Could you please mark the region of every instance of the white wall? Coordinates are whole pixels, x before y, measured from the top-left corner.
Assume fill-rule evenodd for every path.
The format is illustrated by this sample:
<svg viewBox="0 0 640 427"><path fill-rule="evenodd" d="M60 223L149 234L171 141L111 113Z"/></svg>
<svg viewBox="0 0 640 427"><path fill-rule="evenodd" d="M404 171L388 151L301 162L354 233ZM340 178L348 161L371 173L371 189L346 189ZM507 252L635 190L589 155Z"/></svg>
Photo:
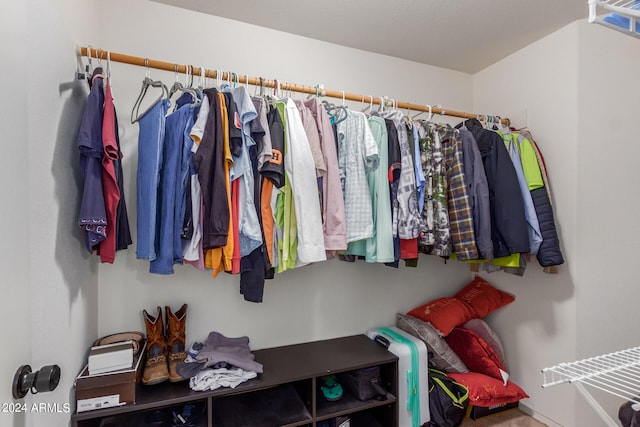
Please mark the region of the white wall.
<svg viewBox="0 0 640 427"><path fill-rule="evenodd" d="M17 43L0 43L0 56L3 64L14 64L4 71L3 79L13 83L6 86L5 95L11 102L11 113L6 113L4 107L0 119L0 127L3 131L4 153L8 160L0 170L0 181L11 182L16 185L1 185L0 190L0 198L5 201L4 208L0 210L0 229L5 243L0 248L0 257L3 274L3 296L0 300L0 313L2 313L3 333L12 350L0 353L1 368L0 373L0 402L12 402L11 386L14 374L20 365L31 363L31 341L25 338L30 332L30 312L28 303L30 294L29 277L29 257L25 256L29 250L29 222L27 214L29 207L29 190L28 181L23 178L28 177L28 146L22 139L26 128L28 107L25 92L27 80L22 71L28 65L25 38L26 34L27 10L26 3L15 2L0 16L0 35L4 41L14 37ZM26 422L24 414L0 413L0 425L22 425ZM12 327L15 321L18 327Z"/></svg>
<svg viewBox="0 0 640 427"><path fill-rule="evenodd" d="M566 388L542 389L541 369L560 362L574 360L576 353L576 271L578 267L575 244L577 230L575 224L577 177L576 155L578 138L577 131L577 89L576 76L578 67L576 47L578 34L575 26L568 26L474 75L474 109L480 113L496 111L513 118L515 127L528 126L545 157L550 177L556 221L566 263L557 275L544 274L535 262L520 280L499 274L492 277L494 281L517 294L522 304L518 309L498 312L491 320L504 342L509 359L515 361L511 366L513 380L524 388L531 397L524 404L564 426L578 425L573 423L573 411L566 410L573 407L574 392Z"/></svg>
<svg viewBox="0 0 640 427"><path fill-rule="evenodd" d="M45 364L59 364L62 372L61 383L54 392L27 396L21 403L27 404L27 414L6 412L0 413L0 425L18 427L35 425L58 426L67 425L70 418L63 405L73 402L73 380L84 362L87 343L97 335L97 268L83 251L77 226L79 173L75 137L86 89L74 80L76 65L75 48L77 40L92 38L91 22L97 11L97 2L67 0L56 2L30 1L12 1L2 7L2 59L6 97L1 116L6 158L1 170L3 207L1 224L4 243L2 251L3 291L1 317L7 349L3 350L0 401L13 404L9 385L19 364L30 364L35 371ZM51 403L59 409L32 413L32 403Z"/></svg>
<svg viewBox="0 0 640 427"><path fill-rule="evenodd" d="M640 40L601 26L582 23L578 28L579 33L578 102L578 197L576 224L578 230L576 258L580 260L577 311L577 356L581 358L638 346L636 327L640 320L640 313L635 304L639 297L635 252L640 236L640 228L637 223L640 212L640 202L636 196L640 173L636 161L640 153L637 128L638 118L637 100L640 95L640 88L637 84L637 71L640 67ZM603 397L599 399L615 419L621 399ZM585 417L578 413L576 422L586 422Z"/></svg>
<svg viewBox="0 0 640 427"><path fill-rule="evenodd" d="M455 263L444 264L440 259L422 258L417 269L401 267L400 271L380 265L348 264L335 260L284 273L266 284L264 304L245 303L238 291L239 277L223 274L213 281L209 272L200 272L189 266L176 266L176 274L164 277L148 273L148 262L137 260L134 249L118 254L115 264L99 266L99 334L132 329L144 330L142 310L168 305L176 309L184 302L188 302L187 341L204 340L210 331L215 330L230 336L248 335L253 349L364 332L372 327L394 323L396 311L405 311L435 295L446 295L463 285L469 276L466 268ZM85 40L96 47L151 58L237 72L312 86L322 82L326 88L377 96L384 95L418 103L438 102L450 108L467 109L471 107L471 76L330 44L220 18L144 1L116 1L103 11L101 28L96 40ZM117 108L119 112L130 218L135 218L135 173L137 146L137 125L131 127L128 117L144 76L143 68L114 63L112 71ZM152 76L171 84L174 74L152 70ZM190 26L189 35L178 36L171 23ZM158 32L158 22L166 22L166 31ZM109 29L112 22L118 22L118 32Z"/></svg>
<svg viewBox="0 0 640 427"><path fill-rule="evenodd" d="M635 326L638 322L635 258L639 229L634 223L640 209L635 187L639 177L636 161L640 149L637 145L637 102L640 90L635 83L640 61L637 39L585 21L578 21L486 69L474 76L475 110L501 111L520 119L526 107L527 125L540 145L550 171L556 217L567 263L556 278L527 275L518 288L531 297L526 312L501 312L495 319L495 326L504 338L508 354L512 354L514 345L522 345L522 351L518 354L515 378L522 381L532 398L525 404L564 426L599 426L604 423L569 384L542 390L534 386L542 383L540 368L636 346ZM621 399L591 390L612 418L616 419ZM504 284L509 288L516 283Z"/></svg>

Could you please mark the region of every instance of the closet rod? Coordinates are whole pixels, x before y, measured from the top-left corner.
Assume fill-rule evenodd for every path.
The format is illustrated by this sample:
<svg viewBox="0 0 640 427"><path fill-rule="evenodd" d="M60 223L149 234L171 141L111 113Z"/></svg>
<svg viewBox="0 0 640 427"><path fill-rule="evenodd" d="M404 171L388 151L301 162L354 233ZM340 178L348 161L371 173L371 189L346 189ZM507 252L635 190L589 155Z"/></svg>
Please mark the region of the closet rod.
<svg viewBox="0 0 640 427"><path fill-rule="evenodd" d="M260 78L252 77L232 72L222 71L220 78L224 80L233 80L239 83L246 83L256 86L274 88L278 86L280 90L298 92L366 103L380 105L383 101L385 106L392 105L397 108L418 112L429 112L429 106L421 104L415 104L407 102L396 102L395 99L350 93L339 90L318 89L314 86L309 86ZM163 61L140 57L84 46L80 48L81 56L117 62L186 74L188 65L171 63ZM498 118L498 116L488 116L442 108L443 107L431 106L431 112L435 115L444 115L469 119L476 118L480 120ZM203 69L206 78L218 78L218 70ZM201 68L189 65L192 74L196 79L202 74ZM501 118L500 122L508 126L510 122L508 118Z"/></svg>

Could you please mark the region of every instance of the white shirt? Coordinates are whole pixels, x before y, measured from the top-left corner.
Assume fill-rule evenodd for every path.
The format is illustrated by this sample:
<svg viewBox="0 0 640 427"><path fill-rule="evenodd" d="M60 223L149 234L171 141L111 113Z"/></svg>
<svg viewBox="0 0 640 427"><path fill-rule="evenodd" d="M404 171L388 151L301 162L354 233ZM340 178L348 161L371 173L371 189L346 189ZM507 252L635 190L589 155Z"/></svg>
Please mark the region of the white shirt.
<svg viewBox="0 0 640 427"><path fill-rule="evenodd" d="M314 160L299 112L293 100L287 99L285 109L287 144L287 149L284 161L286 174L292 188L297 224L297 260L301 263L308 263L326 260L322 219L318 194Z"/></svg>

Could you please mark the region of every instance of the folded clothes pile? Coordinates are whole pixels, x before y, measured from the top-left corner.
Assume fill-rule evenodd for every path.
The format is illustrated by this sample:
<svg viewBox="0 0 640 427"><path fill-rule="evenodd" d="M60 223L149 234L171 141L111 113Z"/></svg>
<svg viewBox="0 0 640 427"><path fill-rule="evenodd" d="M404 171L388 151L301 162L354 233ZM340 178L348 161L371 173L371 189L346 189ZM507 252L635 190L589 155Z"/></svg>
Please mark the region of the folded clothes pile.
<svg viewBox="0 0 640 427"><path fill-rule="evenodd" d="M248 337L229 338L215 331L209 333L207 339L203 344L195 343L188 352L189 356L184 363L177 365L177 371L182 377L190 378L190 388L197 391L212 390L222 387L229 387L234 388L238 385L257 376L257 374L263 372L263 365L256 361L250 350Z"/></svg>

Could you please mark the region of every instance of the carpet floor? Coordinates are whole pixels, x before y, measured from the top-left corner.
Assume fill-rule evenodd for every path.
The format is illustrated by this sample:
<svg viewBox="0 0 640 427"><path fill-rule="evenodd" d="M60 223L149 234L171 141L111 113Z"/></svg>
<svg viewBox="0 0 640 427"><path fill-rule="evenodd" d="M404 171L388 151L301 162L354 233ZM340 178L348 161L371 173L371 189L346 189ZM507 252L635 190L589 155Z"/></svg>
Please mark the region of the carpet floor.
<svg viewBox="0 0 640 427"><path fill-rule="evenodd" d="M515 408L473 420L466 417L460 427L545 427L547 425L535 419L516 408Z"/></svg>

